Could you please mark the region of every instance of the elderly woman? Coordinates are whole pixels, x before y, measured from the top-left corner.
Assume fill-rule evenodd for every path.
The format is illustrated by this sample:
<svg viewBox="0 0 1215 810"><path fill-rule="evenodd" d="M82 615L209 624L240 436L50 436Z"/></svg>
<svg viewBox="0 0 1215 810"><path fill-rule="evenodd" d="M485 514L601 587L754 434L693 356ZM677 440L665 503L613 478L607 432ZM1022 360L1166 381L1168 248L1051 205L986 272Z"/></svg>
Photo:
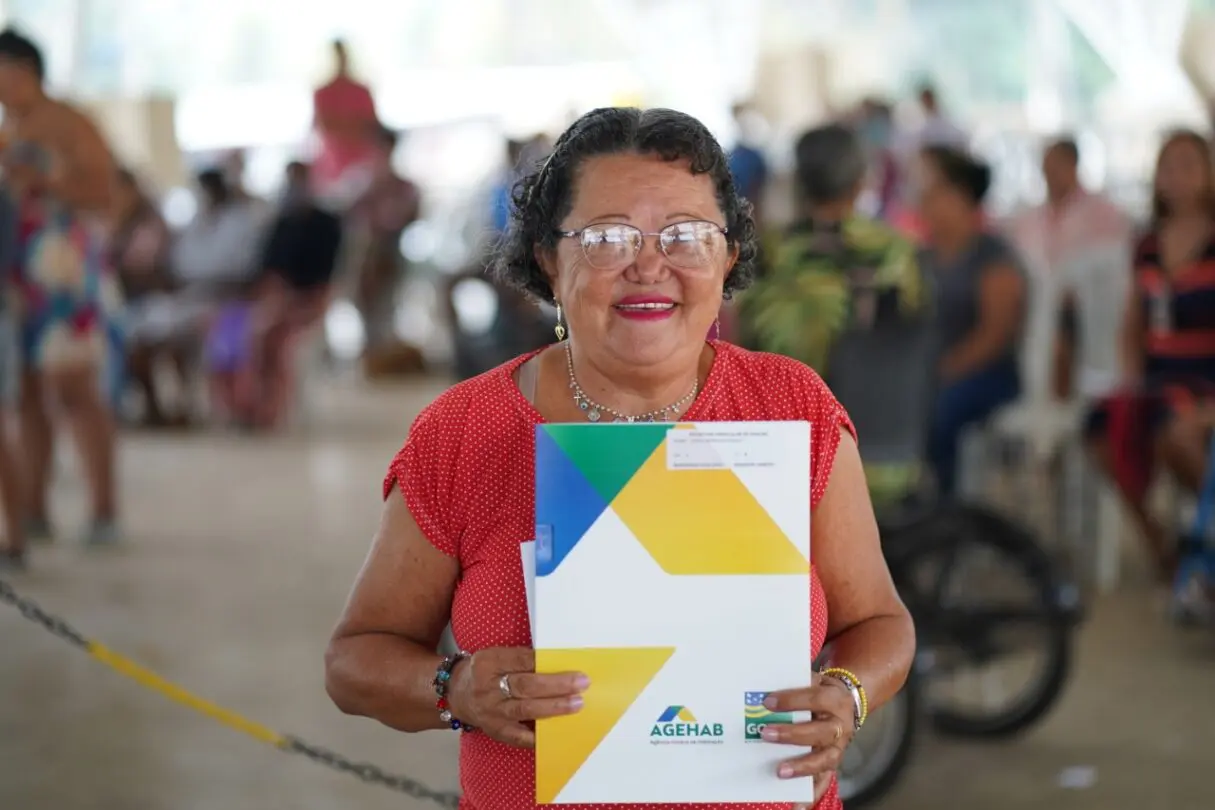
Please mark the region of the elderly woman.
<svg viewBox="0 0 1215 810"><path fill-rule="evenodd" d="M813 645L811 656L830 640L835 664L856 674L875 706L900 689L913 658L914 628L886 569L850 420L818 376L802 363L705 339L725 297L745 287L753 271L755 229L747 204L739 199L720 146L699 121L674 111L609 108L589 112L566 131L543 166L522 180L516 191L512 223L495 268L506 281L558 307L558 342L449 389L420 415L386 476L381 527L327 652L327 688L338 708L410 732L473 726L461 739L461 777L466 808L513 810L534 805L533 720L579 712L588 682L582 673L535 674L519 545L533 534L534 428L542 422L586 422L589 410L634 420L805 420L812 423ZM855 704L847 683L818 675L779 694L777 709L813 711L815 721L769 729L768 742L787 747L788 757L772 778L818 777L818 808L841 807L833 775L856 728ZM446 663L434 650L449 619L460 647L441 714L431 684Z"/></svg>

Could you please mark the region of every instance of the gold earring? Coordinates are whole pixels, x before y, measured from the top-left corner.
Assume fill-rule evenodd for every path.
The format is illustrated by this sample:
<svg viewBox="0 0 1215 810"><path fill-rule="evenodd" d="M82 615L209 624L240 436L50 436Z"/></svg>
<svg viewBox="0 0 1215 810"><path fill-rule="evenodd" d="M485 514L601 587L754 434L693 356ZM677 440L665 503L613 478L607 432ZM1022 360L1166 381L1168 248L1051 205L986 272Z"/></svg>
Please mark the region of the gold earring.
<svg viewBox="0 0 1215 810"><path fill-rule="evenodd" d="M559 342L564 340L566 335L567 331L563 323L563 314L561 305L557 302L556 307L556 324L554 329L556 337Z"/></svg>

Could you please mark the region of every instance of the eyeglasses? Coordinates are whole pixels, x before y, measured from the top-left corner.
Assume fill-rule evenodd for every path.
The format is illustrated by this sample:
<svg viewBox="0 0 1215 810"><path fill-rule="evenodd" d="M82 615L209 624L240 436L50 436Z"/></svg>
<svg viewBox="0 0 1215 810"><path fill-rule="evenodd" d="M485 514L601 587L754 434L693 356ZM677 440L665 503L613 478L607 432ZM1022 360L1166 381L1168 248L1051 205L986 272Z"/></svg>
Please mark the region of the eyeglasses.
<svg viewBox="0 0 1215 810"><path fill-rule="evenodd" d="M631 225L617 224L598 224L572 231L556 231L562 238L578 238L587 262L598 270L619 270L632 264L638 255L646 237L657 236L659 249L672 264L685 269L706 268L718 255L727 229L707 221L687 221L670 224L656 233L647 233Z"/></svg>

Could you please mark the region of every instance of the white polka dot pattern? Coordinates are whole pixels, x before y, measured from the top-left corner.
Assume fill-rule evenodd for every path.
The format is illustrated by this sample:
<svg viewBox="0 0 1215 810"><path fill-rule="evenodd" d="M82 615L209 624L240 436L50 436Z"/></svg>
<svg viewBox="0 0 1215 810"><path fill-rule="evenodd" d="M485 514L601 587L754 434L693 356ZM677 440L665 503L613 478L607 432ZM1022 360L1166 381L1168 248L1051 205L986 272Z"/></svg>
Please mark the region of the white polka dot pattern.
<svg viewBox="0 0 1215 810"><path fill-rule="evenodd" d="M543 420L514 384L513 373L531 354L450 388L416 418L405 444L392 463L384 483L384 498L398 486L420 528L437 549L460 560L462 572L452 604L452 630L461 647L469 651L498 646L532 646L518 544L532 538L534 527L534 427ZM805 420L811 422L812 508L825 492L838 443L840 426L854 430L845 412L816 373L801 363L776 355L752 352L715 340L716 357L702 391L684 418L688 421ZM462 736L460 764L463 807L473 810L534 810L534 753L502 745L478 733ZM563 810L659 810L788 810L785 804L672 805L563 805ZM816 572L812 570L812 658L823 645L827 628L827 604ZM822 810L842 809L834 784L815 808Z"/></svg>

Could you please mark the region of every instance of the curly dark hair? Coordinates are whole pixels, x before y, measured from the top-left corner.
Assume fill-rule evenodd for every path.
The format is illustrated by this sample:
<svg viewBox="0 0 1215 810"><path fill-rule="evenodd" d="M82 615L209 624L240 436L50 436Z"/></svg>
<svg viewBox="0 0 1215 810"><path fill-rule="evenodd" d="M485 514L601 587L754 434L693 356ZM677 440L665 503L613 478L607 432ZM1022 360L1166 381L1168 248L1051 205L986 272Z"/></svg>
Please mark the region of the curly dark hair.
<svg viewBox="0 0 1215 810"><path fill-rule="evenodd" d="M756 228L750 203L738 195L725 155L719 143L699 120L671 109L597 108L580 117L558 138L548 159L518 182L513 189L511 221L489 269L497 280L551 304L554 293L534 254L537 246L550 249L557 245L559 225L572 206L578 169L584 160L598 156L626 153L657 156L665 161L688 161L691 173L711 175L718 203L725 218L727 244L737 246L739 257L724 283L724 297L746 288L753 278L757 249Z"/></svg>

